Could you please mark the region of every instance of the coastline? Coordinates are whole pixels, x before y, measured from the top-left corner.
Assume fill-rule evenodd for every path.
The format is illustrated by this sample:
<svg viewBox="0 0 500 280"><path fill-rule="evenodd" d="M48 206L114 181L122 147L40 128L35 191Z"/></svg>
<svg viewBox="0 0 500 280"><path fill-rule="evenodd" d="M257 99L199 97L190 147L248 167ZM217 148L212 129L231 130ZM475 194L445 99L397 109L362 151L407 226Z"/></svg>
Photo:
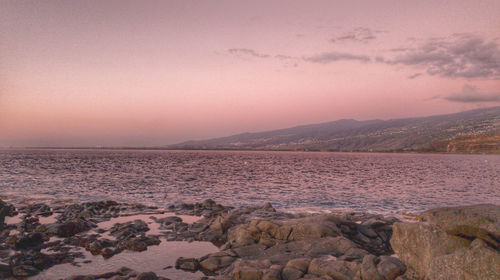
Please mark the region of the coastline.
<svg viewBox="0 0 500 280"><path fill-rule="evenodd" d="M187 148L178 148L156 147L151 147L0 147L0 151L2 150L6 151L11 150L100 150L104 151L108 150L113 151L119 150L128 151L194 151L213 151L215 152L220 151L247 152L287 152L310 153L343 153L362 154L366 153L371 154L426 154L449 155L500 155L500 151L488 152L457 152L435 151L430 151L426 149L414 150L334 150L325 150L303 149L245 149L219 148L212 148L208 149L196 148L191 149Z"/></svg>
<svg viewBox="0 0 500 280"><path fill-rule="evenodd" d="M500 272L496 262L500 262L500 206L482 205L440 208L406 217L387 216L358 212L318 213L290 213L277 211L268 203L262 206L234 208L206 200L199 203L170 205L163 209L137 204L130 204L105 201L74 204L67 201L51 205L31 201L24 204L0 202L1 259L0 276L37 279L359 279L452 279L460 273L470 273L471 264L454 261L450 254L464 255L481 253L481 257L472 260L482 274L473 279L496 279ZM425 259L415 258L415 254L426 255ZM445 276L437 278L436 270ZM75 275L86 271L86 276ZM132 266L138 262L143 266Z"/></svg>

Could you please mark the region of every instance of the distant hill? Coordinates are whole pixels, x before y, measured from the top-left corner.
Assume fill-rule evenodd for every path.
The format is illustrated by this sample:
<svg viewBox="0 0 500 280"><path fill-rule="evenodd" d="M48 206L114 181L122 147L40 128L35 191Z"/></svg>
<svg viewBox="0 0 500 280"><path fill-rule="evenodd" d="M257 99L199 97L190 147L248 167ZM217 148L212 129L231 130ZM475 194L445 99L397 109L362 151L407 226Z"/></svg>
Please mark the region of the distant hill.
<svg viewBox="0 0 500 280"><path fill-rule="evenodd" d="M244 133L226 137L196 141L188 141L167 147L173 149L234 149L257 150L298 150L321 151L418 151L441 152L500 153L500 106L473 110L452 114L413 118L360 121L349 119L345 119L324 123L298 126L284 129L253 133Z"/></svg>

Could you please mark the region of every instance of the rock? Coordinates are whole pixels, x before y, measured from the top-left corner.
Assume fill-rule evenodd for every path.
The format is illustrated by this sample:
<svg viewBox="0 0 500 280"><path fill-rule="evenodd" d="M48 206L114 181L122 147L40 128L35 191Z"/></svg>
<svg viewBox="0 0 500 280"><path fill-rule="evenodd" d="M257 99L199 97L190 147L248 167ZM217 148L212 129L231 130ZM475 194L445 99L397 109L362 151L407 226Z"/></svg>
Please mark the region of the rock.
<svg viewBox="0 0 500 280"><path fill-rule="evenodd" d="M73 276L66 278L64 279L66 280L95 280L96 278L96 277L89 275L75 275L77 276Z"/></svg>
<svg viewBox="0 0 500 280"><path fill-rule="evenodd" d="M238 259L233 265L232 275L233 279L238 280L259 280L263 279L264 275L268 272L271 266L271 262L267 260L248 260Z"/></svg>
<svg viewBox="0 0 500 280"><path fill-rule="evenodd" d="M134 279L139 280L158 280L158 278L156 274L152 272L145 272L141 273Z"/></svg>
<svg viewBox="0 0 500 280"><path fill-rule="evenodd" d="M126 239L130 236L135 236L145 232L149 231L149 228L146 222L137 219L131 222L123 223L116 223L110 230L110 234L115 237L119 240Z"/></svg>
<svg viewBox="0 0 500 280"><path fill-rule="evenodd" d="M283 270L281 275L284 280L296 280L302 278L302 277L304 274L304 272L292 267L285 267Z"/></svg>
<svg viewBox="0 0 500 280"><path fill-rule="evenodd" d="M360 278L363 280L384 280L383 276L380 275L377 269L377 265L376 263L377 257L373 255L366 255L363 259L361 266L360 274Z"/></svg>
<svg viewBox="0 0 500 280"><path fill-rule="evenodd" d="M500 279L500 253L496 250L488 246L485 242L480 239L477 239L472 242L470 247L459 249L451 254L440 256L434 259L425 275L430 279L442 280L449 279L469 279L473 280L477 279L488 280Z"/></svg>
<svg viewBox="0 0 500 280"><path fill-rule="evenodd" d="M18 239L15 243L16 250L17 249L25 249L33 247L39 246L43 243L46 238L45 238L44 234L37 232L33 233L30 233Z"/></svg>
<svg viewBox="0 0 500 280"><path fill-rule="evenodd" d="M398 259L393 257L387 256L380 256L379 261L377 265L377 270L380 275L386 280L390 280L394 279L399 276L404 274L406 270L406 266Z"/></svg>
<svg viewBox="0 0 500 280"><path fill-rule="evenodd" d="M20 209L21 212L33 215L45 216L46 217L51 216L53 213L51 208L47 205L43 203L37 203L32 205L31 205L21 208Z"/></svg>
<svg viewBox="0 0 500 280"><path fill-rule="evenodd" d="M405 266L399 259L392 257L386 256L382 256L378 257L373 255L366 255L363 259L360 272L360 280L394 280L399 276L404 274L406 270Z"/></svg>
<svg viewBox="0 0 500 280"><path fill-rule="evenodd" d="M281 276L283 268L282 266L278 265L272 265L268 268L270 269L265 270L263 276L262 275L262 280L282 280Z"/></svg>
<svg viewBox="0 0 500 280"><path fill-rule="evenodd" d="M167 217L159 219L153 219L158 223L159 223L163 225L168 225L174 223L178 223L182 222L182 219L180 217L174 216L171 216Z"/></svg>
<svg viewBox="0 0 500 280"><path fill-rule="evenodd" d="M486 204L479 204L479 205L452 207L437 208L423 212L420 216L421 221L427 222L439 225L446 231L451 230L457 226L466 226L483 229L500 238L500 205Z"/></svg>
<svg viewBox="0 0 500 280"><path fill-rule="evenodd" d="M121 276L125 276L130 274L135 271L127 267L122 267L116 271L117 274Z"/></svg>
<svg viewBox="0 0 500 280"><path fill-rule="evenodd" d="M441 208L424 212L421 217L421 222L415 223L395 223L391 244L395 251L408 268L416 274L418 278L433 279L500 279L500 252L497 245L499 240L496 235L500 218L500 207L493 205L476 205L474 206Z"/></svg>
<svg viewBox="0 0 500 280"><path fill-rule="evenodd" d="M309 265L312 259L308 258L295 258L297 259L292 259L287 262L286 265L282 271L282 279L287 280L291 280L300 279L307 273Z"/></svg>
<svg viewBox="0 0 500 280"><path fill-rule="evenodd" d="M11 275L11 267L9 265L5 265L0 263L0 279L6 279L10 277Z"/></svg>
<svg viewBox="0 0 500 280"><path fill-rule="evenodd" d="M86 231L90 229L95 226L87 220L78 218L73 220L67 221L60 223L51 224L47 225L47 233L56 235L59 237L70 237L78 233Z"/></svg>
<svg viewBox="0 0 500 280"><path fill-rule="evenodd" d="M448 235L437 226L423 223L395 223L393 226L393 233L391 241L391 245L397 254L406 265L411 267L416 271L425 273L429 268L435 257L443 255L449 254L460 248L465 248L469 246L470 241L457 237Z"/></svg>
<svg viewBox="0 0 500 280"><path fill-rule="evenodd" d="M344 280L348 280L353 279L360 269L360 265L356 263L352 262L331 260L324 260L317 258L312 260L308 268L308 274L312 274L320 276L326 275L331 277L334 279Z"/></svg>
<svg viewBox="0 0 500 280"><path fill-rule="evenodd" d="M200 264L198 260L194 258L185 258L181 257L176 260L175 267L176 269L180 269L188 271L196 271L200 269Z"/></svg>
<svg viewBox="0 0 500 280"><path fill-rule="evenodd" d="M8 216L14 216L17 214L14 206L1 200L0 201L0 229L1 231L4 227L5 223L5 217Z"/></svg>
<svg viewBox="0 0 500 280"><path fill-rule="evenodd" d="M470 240L477 238L481 239L498 250L500 250L500 205L483 204L479 205L456 207L449 207L433 209L425 212L420 215L420 220L426 222L439 225L441 228L449 234L467 238Z"/></svg>
<svg viewBox="0 0 500 280"><path fill-rule="evenodd" d="M293 259L289 261L288 262L286 265L287 268L292 268L300 271L304 273L306 273L308 268L311 261L311 259L309 258L296 258L298 259Z"/></svg>
<svg viewBox="0 0 500 280"><path fill-rule="evenodd" d="M12 267L12 274L13 276L22 278L32 276L38 274L40 271L37 269L31 266L27 265L18 265L20 266L16 266Z"/></svg>
<svg viewBox="0 0 500 280"><path fill-rule="evenodd" d="M227 267L232 264L235 260L235 256L231 256L226 252L218 252L216 253L207 255L207 256L201 258L200 261L200 265L202 269L207 271L214 272L221 270Z"/></svg>
<svg viewBox="0 0 500 280"><path fill-rule="evenodd" d="M264 220L256 219L251 221L250 224L244 224L238 225L229 229L227 238L232 247L246 246L256 243L260 243L267 247L270 247L278 243L285 241L299 241L314 238L318 238L330 236L340 236L340 231L336 225L336 217L325 215L318 216L314 216L296 219L282 221L272 220Z"/></svg>

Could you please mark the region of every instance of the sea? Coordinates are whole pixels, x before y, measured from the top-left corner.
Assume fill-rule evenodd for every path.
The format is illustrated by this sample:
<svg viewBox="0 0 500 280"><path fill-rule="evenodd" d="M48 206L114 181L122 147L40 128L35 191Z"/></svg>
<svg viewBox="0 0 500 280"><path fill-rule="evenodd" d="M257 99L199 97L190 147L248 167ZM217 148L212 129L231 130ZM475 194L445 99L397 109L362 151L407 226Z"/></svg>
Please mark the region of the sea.
<svg viewBox="0 0 500 280"><path fill-rule="evenodd" d="M221 204L235 206L257 206L269 202L277 209L292 212L362 211L382 214L415 213L438 207L487 203L500 204L500 155L425 154L399 153L361 153L254 151L181 151L157 150L46 149L0 149L0 197L4 199L15 198L38 202L68 201L81 202L103 200L114 200L122 202L139 203L161 207L184 202L198 202L210 198Z"/></svg>

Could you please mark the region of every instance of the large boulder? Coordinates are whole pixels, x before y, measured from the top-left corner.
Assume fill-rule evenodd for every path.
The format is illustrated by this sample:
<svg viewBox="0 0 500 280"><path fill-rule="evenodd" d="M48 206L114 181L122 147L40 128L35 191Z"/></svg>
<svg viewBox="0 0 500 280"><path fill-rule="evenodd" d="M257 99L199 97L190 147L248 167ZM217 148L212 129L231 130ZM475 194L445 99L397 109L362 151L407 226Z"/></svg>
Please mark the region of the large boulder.
<svg viewBox="0 0 500 280"><path fill-rule="evenodd" d="M424 212L418 223L395 223L393 227L393 234L391 240L391 244L394 250L405 264L420 278L425 279L500 279L500 252L498 246L498 226L500 219L500 207L493 205L478 205L474 206L441 208Z"/></svg>
<svg viewBox="0 0 500 280"><path fill-rule="evenodd" d="M492 246L500 250L500 205L484 204L467 206L457 207L447 207L428 210L420 215L420 220L426 222L439 225L443 230L452 235L461 236L469 239L480 238Z"/></svg>
<svg viewBox="0 0 500 280"><path fill-rule="evenodd" d="M237 247L249 245L257 243L270 247L283 242L292 241L298 241L317 238L327 237L329 236L334 237L340 235L340 231L337 227L338 220L335 216L321 215L282 221L278 220L267 220L257 219L253 220L248 224L243 224L233 227L228 230L228 241L232 247Z"/></svg>

